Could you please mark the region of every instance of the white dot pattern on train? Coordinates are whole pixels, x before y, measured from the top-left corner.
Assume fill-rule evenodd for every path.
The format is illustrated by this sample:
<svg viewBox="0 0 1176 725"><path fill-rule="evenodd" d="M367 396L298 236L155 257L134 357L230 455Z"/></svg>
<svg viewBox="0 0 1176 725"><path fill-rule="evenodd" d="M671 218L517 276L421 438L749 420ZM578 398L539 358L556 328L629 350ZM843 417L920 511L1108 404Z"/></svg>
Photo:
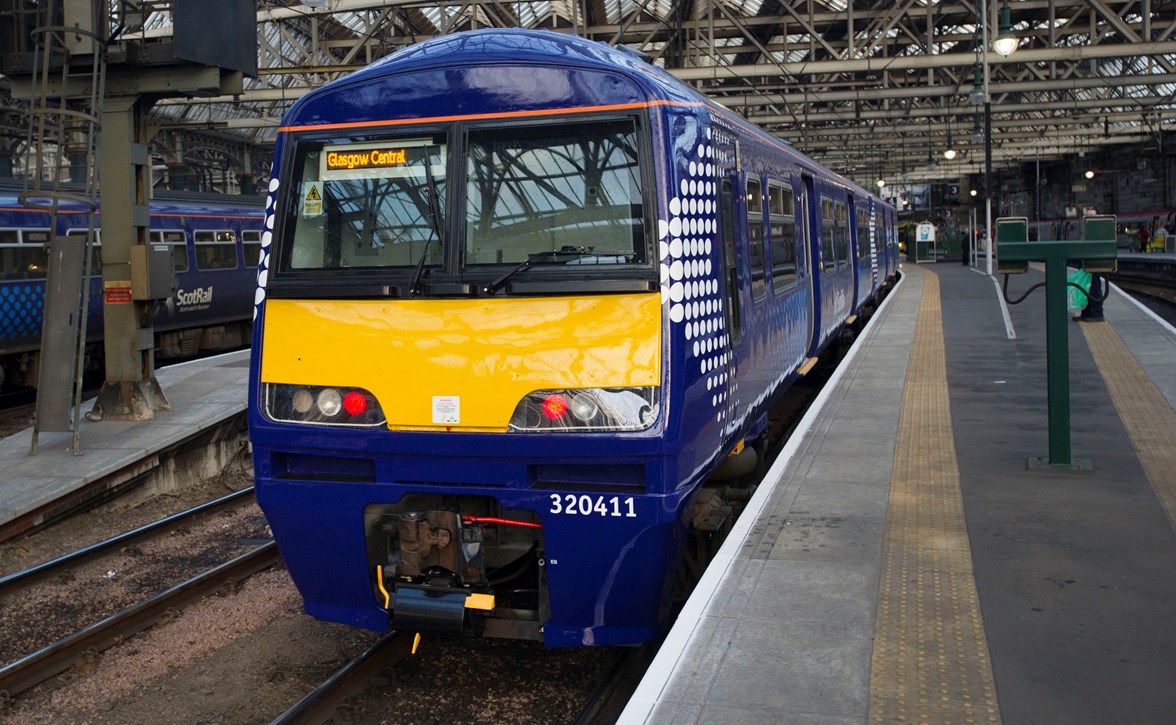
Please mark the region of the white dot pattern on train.
<svg viewBox="0 0 1176 725"><path fill-rule="evenodd" d="M687 359L697 360L701 374L705 377L712 404L716 411L716 421L721 422L726 414L728 363L728 342L718 270L711 259L717 227L715 148L706 142L699 144L687 167L687 175L680 180L679 194L669 200L669 219L659 220L659 243L662 304L669 304L669 319L674 326L682 326L688 345Z"/></svg>
<svg viewBox="0 0 1176 725"><path fill-rule="evenodd" d="M276 196L279 185L279 180L271 177L266 203L264 229L261 240L261 254L258 269L258 285L255 295L255 303L252 320L256 321L262 304L265 298L265 290L268 279L268 272L270 265L270 254L276 205Z"/></svg>

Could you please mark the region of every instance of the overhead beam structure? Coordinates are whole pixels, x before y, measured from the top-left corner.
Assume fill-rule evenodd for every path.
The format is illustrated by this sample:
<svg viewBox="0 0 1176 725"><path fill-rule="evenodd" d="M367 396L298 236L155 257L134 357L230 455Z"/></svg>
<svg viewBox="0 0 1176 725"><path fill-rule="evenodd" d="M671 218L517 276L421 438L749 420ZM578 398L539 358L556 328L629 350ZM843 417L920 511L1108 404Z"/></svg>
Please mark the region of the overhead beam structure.
<svg viewBox="0 0 1176 725"><path fill-rule="evenodd" d="M264 0L256 13L259 43L259 78L246 80L240 94L161 102L156 109L164 130L157 144L170 155L169 163L185 163L186 147L216 145L224 158L250 158L255 166L242 172L263 176L278 118L303 93L408 45L442 34L483 27L531 27L578 34L610 44L624 44L646 52L660 65L724 105L792 143L824 163L859 180L872 176L946 179L976 172L984 143L968 141L976 107L969 104L982 43L980 3L961 0L545 0L540 2L377 0L330 0L313 9L298 0ZM993 162L998 171L1032 158L1048 160L1125 144L1152 144L1158 151L1176 122L1176 0L999 0L987 3L989 37L996 35L1001 6L1007 4L1020 47L1008 59L989 52ZM143 2L148 17L134 32L146 42L171 35L171 2ZM927 168L926 157L944 150L949 133L960 145L957 160ZM234 149L233 138L252 148L249 155Z"/></svg>

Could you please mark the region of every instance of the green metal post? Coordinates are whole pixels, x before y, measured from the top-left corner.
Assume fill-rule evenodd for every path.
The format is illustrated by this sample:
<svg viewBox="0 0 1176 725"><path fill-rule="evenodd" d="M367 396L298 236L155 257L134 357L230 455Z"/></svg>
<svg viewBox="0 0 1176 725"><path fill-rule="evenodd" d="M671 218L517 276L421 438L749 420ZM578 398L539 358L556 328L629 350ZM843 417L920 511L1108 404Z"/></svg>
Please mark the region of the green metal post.
<svg viewBox="0 0 1176 725"><path fill-rule="evenodd" d="M1049 461L1050 466L1071 466L1071 456L1068 326L1066 257L1062 249L1063 254L1047 254L1046 268L1047 381L1048 405Z"/></svg>
<svg viewBox="0 0 1176 725"><path fill-rule="evenodd" d="M1084 263L1088 271L1113 269L1117 255L1115 247L1114 218L1101 216L1084 219L1085 240L1027 242L1027 223L1022 217L997 220L997 248L1000 270L1006 274L1025 272L1029 261L1044 262L1046 266L1047 382L1049 450L1048 464L1052 467L1090 467L1087 461L1078 466L1071 456L1069 361L1069 324L1067 304L1067 271L1069 263Z"/></svg>

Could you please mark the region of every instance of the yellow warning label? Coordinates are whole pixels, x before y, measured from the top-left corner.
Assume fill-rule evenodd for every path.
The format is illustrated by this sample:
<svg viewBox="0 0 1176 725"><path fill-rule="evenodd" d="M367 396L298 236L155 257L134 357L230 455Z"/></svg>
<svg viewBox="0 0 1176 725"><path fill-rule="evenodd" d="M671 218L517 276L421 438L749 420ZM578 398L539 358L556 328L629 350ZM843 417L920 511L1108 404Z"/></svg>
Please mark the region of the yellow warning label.
<svg viewBox="0 0 1176 725"><path fill-rule="evenodd" d="M304 197L303 212L303 217L312 217L322 215L323 211L323 181L313 181L308 183Z"/></svg>

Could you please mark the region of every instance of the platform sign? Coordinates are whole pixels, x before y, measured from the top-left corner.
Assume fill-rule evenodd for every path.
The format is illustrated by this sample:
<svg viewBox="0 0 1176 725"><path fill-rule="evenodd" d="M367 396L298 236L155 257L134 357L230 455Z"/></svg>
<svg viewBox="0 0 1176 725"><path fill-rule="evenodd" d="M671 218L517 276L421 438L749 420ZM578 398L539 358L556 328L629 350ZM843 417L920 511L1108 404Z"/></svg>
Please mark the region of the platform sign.
<svg viewBox="0 0 1176 725"><path fill-rule="evenodd" d="M103 283L104 301L107 304L129 304L133 303L132 285L131 281L110 280Z"/></svg>
<svg viewBox="0 0 1176 725"><path fill-rule="evenodd" d="M916 226L915 243L915 260L917 263L922 262L935 262L938 254L936 247L936 228L931 222L921 222Z"/></svg>

